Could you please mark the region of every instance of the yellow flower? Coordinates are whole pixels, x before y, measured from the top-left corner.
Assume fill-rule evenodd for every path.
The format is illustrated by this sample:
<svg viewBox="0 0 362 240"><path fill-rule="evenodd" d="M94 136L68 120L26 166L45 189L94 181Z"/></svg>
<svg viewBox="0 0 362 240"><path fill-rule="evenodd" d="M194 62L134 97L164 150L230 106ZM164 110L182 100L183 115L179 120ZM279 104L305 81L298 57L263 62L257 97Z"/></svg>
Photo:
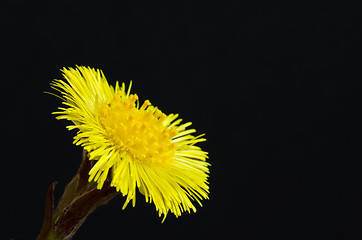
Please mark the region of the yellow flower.
<svg viewBox="0 0 362 240"><path fill-rule="evenodd" d="M111 186L127 197L123 206L123 210L131 200L134 207L136 199L136 187L144 195L147 202L154 203L159 215L164 215L163 221L170 210L177 218L183 212L197 211L191 200L197 201L202 206L200 200L208 198L209 188L207 182L210 164L206 161L208 153L194 144L207 140L202 135L196 136L191 135L197 130L185 128L190 126L191 122L181 124L182 119L178 119L178 114L172 114L166 115L147 100L140 105L137 94L130 94L132 81L127 90L124 83L120 86L117 81L115 87L109 85L102 71L88 67L78 66L76 68L62 69L65 80L55 80L51 83L51 87L60 92L64 107L59 107L57 119L66 119L75 123L67 127L69 130L78 129L74 144L82 146L89 153L90 159L96 161L89 173L89 181L97 181L97 188L101 189L107 179L111 180Z"/></svg>

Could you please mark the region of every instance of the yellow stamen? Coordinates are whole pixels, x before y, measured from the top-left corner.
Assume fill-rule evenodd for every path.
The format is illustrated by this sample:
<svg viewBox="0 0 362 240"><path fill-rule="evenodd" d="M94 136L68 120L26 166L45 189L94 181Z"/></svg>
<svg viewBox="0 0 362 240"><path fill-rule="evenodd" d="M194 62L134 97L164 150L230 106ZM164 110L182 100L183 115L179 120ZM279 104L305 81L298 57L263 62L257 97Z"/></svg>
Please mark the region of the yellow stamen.
<svg viewBox="0 0 362 240"><path fill-rule="evenodd" d="M128 155L136 161L157 163L162 164L168 164L174 158L175 152L175 144L171 141L179 132L173 127L168 127L163 123L167 116L152 105L147 99L138 110L135 102L139 100L136 94L125 95L122 91L118 91L114 96L111 103L102 105L99 109L99 119L102 126L105 130L109 138L119 150L126 151Z"/></svg>

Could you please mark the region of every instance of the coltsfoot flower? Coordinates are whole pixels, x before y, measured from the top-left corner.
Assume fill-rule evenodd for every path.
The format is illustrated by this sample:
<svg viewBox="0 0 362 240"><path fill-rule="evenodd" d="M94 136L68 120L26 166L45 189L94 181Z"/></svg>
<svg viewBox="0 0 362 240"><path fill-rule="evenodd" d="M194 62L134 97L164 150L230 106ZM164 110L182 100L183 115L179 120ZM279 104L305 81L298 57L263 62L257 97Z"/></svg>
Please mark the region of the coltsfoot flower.
<svg viewBox="0 0 362 240"><path fill-rule="evenodd" d="M201 199L208 199L209 188L208 183L209 164L206 160L208 154L195 144L206 140L203 135L194 136L196 129L187 129L191 124L191 122L181 124L182 120L178 118L178 114L165 114L147 100L140 104L137 94L131 94L131 81L127 89L123 82L120 86L117 81L114 87L109 85L102 70L81 66L74 68L62 69L65 80L55 80L51 83L51 87L59 92L64 106L54 113L58 115L56 119L68 119L74 123L66 128L70 130L77 129L77 134L74 138L74 144L82 146L89 154L91 160L95 160L95 163L89 172L89 181L96 181L98 189L101 189L105 181L109 180L112 186L126 197L123 210L131 200L135 207L136 195L136 189L144 195L146 202L154 203L159 215L165 217L170 210L177 218L183 212L197 211L192 201L196 201L201 206Z"/></svg>

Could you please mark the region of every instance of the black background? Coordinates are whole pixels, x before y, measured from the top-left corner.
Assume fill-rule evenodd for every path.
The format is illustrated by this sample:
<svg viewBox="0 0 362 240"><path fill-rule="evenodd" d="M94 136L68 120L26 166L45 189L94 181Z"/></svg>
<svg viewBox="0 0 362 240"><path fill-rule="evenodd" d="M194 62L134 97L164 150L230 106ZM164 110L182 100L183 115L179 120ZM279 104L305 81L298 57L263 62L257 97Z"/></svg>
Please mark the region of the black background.
<svg viewBox="0 0 362 240"><path fill-rule="evenodd" d="M133 80L133 92L138 94L142 101L148 99L166 113L178 112L185 121L191 121L200 134L206 132L208 141L200 145L210 153L211 172L210 179L210 200L203 201L204 207L198 207L197 213L183 215L177 219L170 214L162 225L153 205L146 203L140 195L135 208L129 206L122 212L124 198L120 196L92 214L73 239L125 239L131 237L139 239L205 239L209 238L236 239L362 239L362 170L361 109L362 95L361 68L358 62L361 28L358 24L359 7L350 4L330 1L270 1L266 2L254 1L216 2L200 1L169 3L142 1L48 1L9 1L2 2L1 11L1 96L3 151L1 160L2 192L2 239L34 239L41 228L46 190L52 181L58 181L55 194L56 200L78 168L82 149L71 144L75 131L69 133L65 128L68 122L55 120L51 114L60 104L60 100L43 92L50 90L49 81L61 78L60 68L67 66L84 65L103 69L109 82Z"/></svg>

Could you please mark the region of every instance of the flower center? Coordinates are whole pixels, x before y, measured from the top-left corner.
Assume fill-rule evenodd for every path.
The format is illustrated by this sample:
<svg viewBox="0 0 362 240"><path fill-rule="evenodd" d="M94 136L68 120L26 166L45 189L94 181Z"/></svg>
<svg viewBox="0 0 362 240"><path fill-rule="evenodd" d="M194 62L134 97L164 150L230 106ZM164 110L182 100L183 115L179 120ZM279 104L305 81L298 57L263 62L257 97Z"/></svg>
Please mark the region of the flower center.
<svg viewBox="0 0 362 240"><path fill-rule="evenodd" d="M167 116L154 106L153 107L147 99L139 109L136 105L136 101L138 101L138 96L135 94L126 95L123 91L118 91L114 96L112 100L109 104L103 104L99 109L99 119L109 138L118 150L125 152L136 161L162 163L169 163L174 156L175 150L175 145L172 141L172 138L177 135L178 131L173 127L168 127L163 123Z"/></svg>

